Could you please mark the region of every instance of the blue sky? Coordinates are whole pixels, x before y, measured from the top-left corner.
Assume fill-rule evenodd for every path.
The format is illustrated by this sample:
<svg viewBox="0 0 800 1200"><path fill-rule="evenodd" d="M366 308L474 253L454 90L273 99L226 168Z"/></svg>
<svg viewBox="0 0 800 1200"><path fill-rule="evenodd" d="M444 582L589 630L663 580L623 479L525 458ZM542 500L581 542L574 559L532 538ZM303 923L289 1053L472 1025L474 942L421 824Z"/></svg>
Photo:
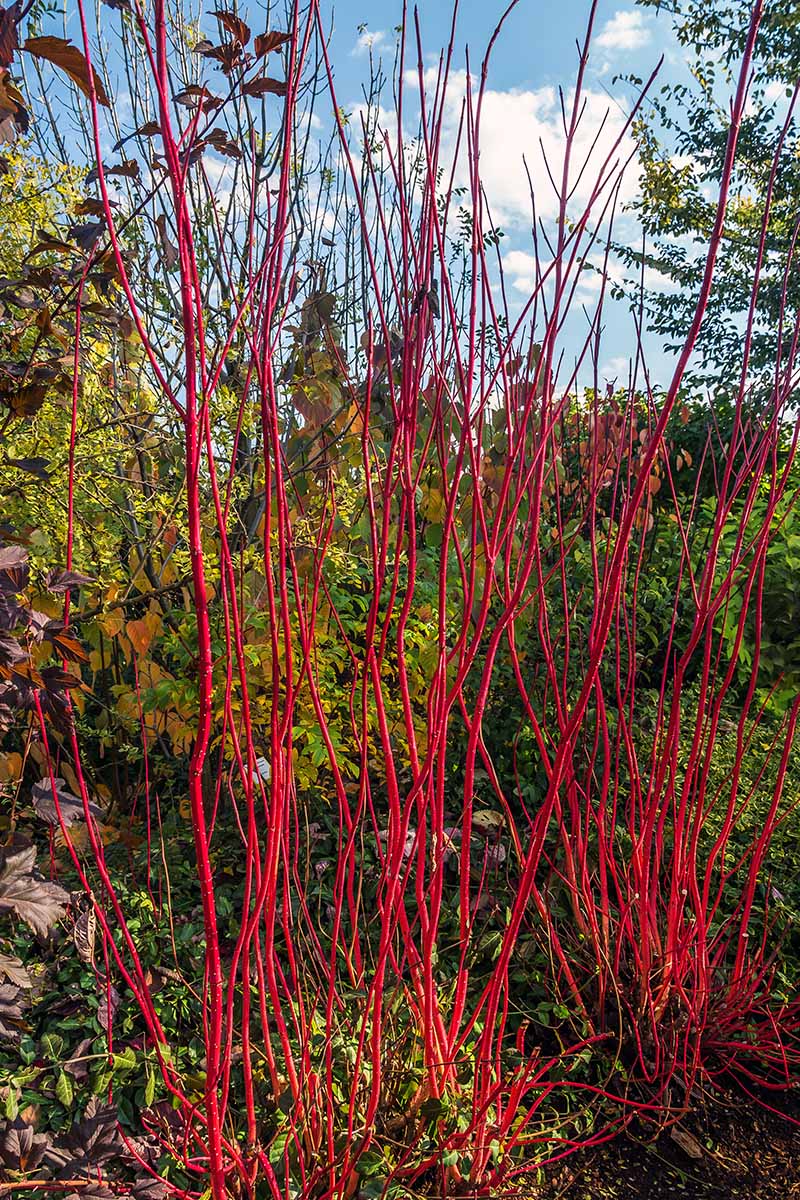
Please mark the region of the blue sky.
<svg viewBox="0 0 800 1200"><path fill-rule="evenodd" d="M489 83L492 102L487 106L482 163L484 183L505 236L503 259L511 293L524 298L533 278L528 187L523 164L524 154L538 189L537 204L547 220L552 200L538 143L542 137L550 156L557 156L561 140L557 88L570 89L578 62L576 40L584 38L591 6L584 0L523 0L508 18L492 55ZM685 76L685 66L677 49L667 15L618 0L601 0L597 8L590 61L585 83L587 109L584 121L586 144L605 118L606 134L600 145L609 145L630 110L636 90L614 76L630 73L646 78L664 55L659 81ZM357 103L368 71L370 53L391 65L401 8L384 0L367 11L357 0L344 0L332 9L333 36L332 51L339 101L346 106ZM464 66L464 46L468 46L473 69L479 64L503 7L497 3L469 0L461 6L456 41L456 68ZM601 376L627 380L628 359L636 350L631 320L624 305L607 302ZM450 34L450 5L436 0L424 0L419 9L423 47L432 63ZM656 378L666 382L670 361L651 337L647 341L647 359ZM639 241L635 221L623 216L615 221L615 233L623 240ZM622 190L624 199L632 200L638 187L635 161L628 168ZM579 298L591 305L600 279L587 273ZM576 342L587 322L579 317L574 327Z"/></svg>
<svg viewBox="0 0 800 1200"><path fill-rule="evenodd" d="M541 138L554 168L563 142L557 87L570 91L578 61L576 40L583 41L590 12L589 0L522 0L508 18L493 52L484 120L481 166L483 180L496 220L503 230L503 262L510 296L525 300L533 287L530 200L523 158L527 161L537 193L537 209L547 223L554 215L554 201L539 147ZM668 17L627 0L600 0L596 13L592 52L585 81L586 111L582 124L582 144L588 148L600 124L606 123L593 162L597 162L621 129L635 96L635 88L613 77L630 72L646 78L663 54L662 80L673 79L687 70L675 46ZM338 101L346 108L353 108L362 100L362 88L369 75L370 55L383 58L389 70L395 57L396 25L402 20L402 4L384 0L367 8L361 0L322 1L332 27L331 57L334 64ZM477 68L504 6L492 0L463 0L458 23L450 132L454 131L464 85L464 46L469 46L472 65ZM605 333L600 363L601 377L627 382L629 358L636 352L635 334L626 306L608 300L604 311ZM419 15L426 60L434 64L451 31L450 0L422 0ZM668 381L669 361L652 337L646 343L648 363L655 381ZM576 299L591 308L599 289L600 277L586 271ZM615 220L616 237L639 244L636 223L624 215ZM238 10L256 32L264 23L259 6L242 1ZM624 201L634 199L637 188L636 161L628 167L621 193ZM578 310L571 330L576 345L581 342L588 323ZM119 14L101 5L103 28L115 26ZM67 22L68 32L81 43L75 13ZM625 144L625 153L635 150L631 140ZM578 187L576 203L586 198ZM116 89L117 106L125 99ZM416 61L413 48L408 65ZM213 83L211 66L205 73ZM170 0L182 6L189 0Z"/></svg>

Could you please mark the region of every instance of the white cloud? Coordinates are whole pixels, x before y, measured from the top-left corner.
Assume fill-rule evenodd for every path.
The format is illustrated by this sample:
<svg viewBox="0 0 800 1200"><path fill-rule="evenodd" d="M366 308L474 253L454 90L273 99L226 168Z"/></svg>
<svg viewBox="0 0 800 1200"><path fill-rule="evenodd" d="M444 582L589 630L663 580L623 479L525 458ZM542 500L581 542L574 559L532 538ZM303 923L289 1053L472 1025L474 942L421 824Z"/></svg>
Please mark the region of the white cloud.
<svg viewBox="0 0 800 1200"><path fill-rule="evenodd" d="M385 47L389 40L389 34L385 31L372 31L364 27L359 30L359 35L356 43L351 53L355 56L360 56L377 51Z"/></svg>
<svg viewBox="0 0 800 1200"><path fill-rule="evenodd" d="M641 48L650 42L651 34L650 29L643 13L635 10L619 10L606 23L595 41L596 46L605 50L635 50Z"/></svg>
<svg viewBox="0 0 800 1200"><path fill-rule="evenodd" d="M560 98L555 88L545 87L533 90L486 90L483 98L480 141L480 172L494 222L502 226L530 227L532 217L531 186L537 218L551 221L557 215L559 202L549 175L560 184L564 164L565 138ZM581 116L572 147L570 177L570 216L577 219L591 202L594 217L598 217L617 179L619 170L634 152L634 142L625 128L625 114L606 94L588 89L583 92ZM444 108L442 165L453 158L467 81L466 73L460 70L451 75ZM630 200L636 192L636 172L633 164L621 181L620 200ZM469 183L469 169L462 135L462 147L456 170L456 184L463 186ZM605 186L599 197L592 195L607 158ZM425 86L434 90L439 70L426 71ZM568 120L573 96L567 92L565 99ZM407 80L412 88L416 77L411 72Z"/></svg>
<svg viewBox="0 0 800 1200"><path fill-rule="evenodd" d="M505 275L511 280L511 284L514 289L529 295L533 293L537 286L537 261L534 255L518 250L513 250L503 256L503 267ZM546 264L539 262L539 275L544 272Z"/></svg>
<svg viewBox="0 0 800 1200"><path fill-rule="evenodd" d="M599 373L601 378L612 382L616 380L620 386L626 386L629 379L632 364L629 358L622 356L617 356L611 358L601 366Z"/></svg>

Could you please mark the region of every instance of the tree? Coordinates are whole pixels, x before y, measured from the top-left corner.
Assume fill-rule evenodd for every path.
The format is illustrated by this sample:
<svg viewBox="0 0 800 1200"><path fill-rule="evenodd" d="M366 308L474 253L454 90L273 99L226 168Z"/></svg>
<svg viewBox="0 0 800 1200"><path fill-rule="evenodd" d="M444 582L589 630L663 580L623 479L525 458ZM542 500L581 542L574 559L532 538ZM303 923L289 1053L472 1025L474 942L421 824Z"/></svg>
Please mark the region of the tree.
<svg viewBox="0 0 800 1200"><path fill-rule="evenodd" d="M767 3L756 47L748 107L743 121L715 282L687 381L706 383L716 396L731 396L739 382L742 338L749 338L748 378L769 386L778 362L785 361L800 303L800 276L796 269L797 197L800 186L800 133L792 112L795 82L800 74L800 25L793 2ZM648 289L644 302L652 331L674 351L689 327L705 261L705 247L714 217L716 189L721 175L730 124L727 96L745 45L752 6L748 0L638 0L670 16L675 34L687 57L692 80L666 84L649 99L638 127L642 171L640 197L632 204L646 240L636 249L621 245L616 248L631 272L626 289L637 298L642 264L662 276L664 283ZM756 273L760 279L752 320L748 317Z"/></svg>

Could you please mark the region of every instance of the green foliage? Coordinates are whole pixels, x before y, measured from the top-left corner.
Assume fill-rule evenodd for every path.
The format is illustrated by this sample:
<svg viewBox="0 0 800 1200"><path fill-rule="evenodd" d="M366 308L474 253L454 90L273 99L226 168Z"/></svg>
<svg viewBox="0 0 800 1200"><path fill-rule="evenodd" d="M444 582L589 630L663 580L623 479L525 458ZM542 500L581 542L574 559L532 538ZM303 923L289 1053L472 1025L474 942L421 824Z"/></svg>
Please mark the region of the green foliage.
<svg viewBox="0 0 800 1200"><path fill-rule="evenodd" d="M716 187L722 172L730 115L725 100L745 42L752 7L748 0L678 0L667 7L658 0L639 0L644 6L662 9L686 55L692 81L661 84L649 99L638 127L641 173L639 196L631 206L649 239L645 252L618 244L617 253L633 271L627 288L637 303L641 262L664 281L652 285L645 299L651 327L665 346L678 347L690 324L705 262L707 239L714 218ZM752 282L771 191L749 373L751 379L768 386L781 355L779 329L791 329L800 298L795 270L784 276L796 223L795 199L800 187L797 122L793 118L781 143L783 120L800 64L800 31L792 5L766 5L759 35L748 111L743 122L715 281L689 376L722 399L735 391L741 366L741 338L750 303Z"/></svg>

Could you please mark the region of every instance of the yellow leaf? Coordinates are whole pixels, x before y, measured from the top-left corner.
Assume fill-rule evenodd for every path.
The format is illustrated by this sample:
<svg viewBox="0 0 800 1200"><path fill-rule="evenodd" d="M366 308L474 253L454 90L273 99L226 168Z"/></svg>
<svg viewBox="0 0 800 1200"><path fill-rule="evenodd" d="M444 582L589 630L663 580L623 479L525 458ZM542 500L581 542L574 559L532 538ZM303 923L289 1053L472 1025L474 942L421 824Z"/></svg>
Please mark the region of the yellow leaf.
<svg viewBox="0 0 800 1200"><path fill-rule="evenodd" d="M22 774L23 760L21 755L16 752L10 752L6 754L0 754L0 782L15 782L19 780Z"/></svg>

